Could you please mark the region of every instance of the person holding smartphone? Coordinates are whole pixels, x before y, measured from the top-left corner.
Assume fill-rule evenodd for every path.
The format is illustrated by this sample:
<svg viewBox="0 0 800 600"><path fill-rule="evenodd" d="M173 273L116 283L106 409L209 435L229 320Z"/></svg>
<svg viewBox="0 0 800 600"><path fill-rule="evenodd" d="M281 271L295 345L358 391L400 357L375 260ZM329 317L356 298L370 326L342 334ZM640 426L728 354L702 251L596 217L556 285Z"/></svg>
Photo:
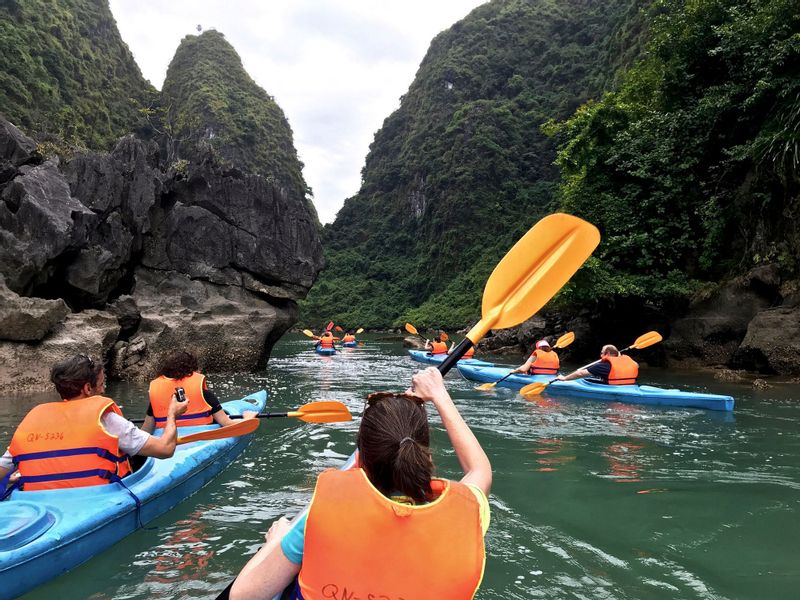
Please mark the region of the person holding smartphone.
<svg viewBox="0 0 800 600"><path fill-rule="evenodd" d="M51 369L51 380L63 401L38 404L25 416L13 435L7 451L0 459L0 481L15 468L20 472L11 478L14 485L29 491L102 485L117 481L131 472L130 457L137 455L146 457L167 458L173 456L177 442L176 419L187 410L188 402L180 402L174 394L171 399L163 432L158 438L138 428L123 416L122 410L111 398L105 397L105 376L103 364L85 355L76 355L59 362Z"/></svg>

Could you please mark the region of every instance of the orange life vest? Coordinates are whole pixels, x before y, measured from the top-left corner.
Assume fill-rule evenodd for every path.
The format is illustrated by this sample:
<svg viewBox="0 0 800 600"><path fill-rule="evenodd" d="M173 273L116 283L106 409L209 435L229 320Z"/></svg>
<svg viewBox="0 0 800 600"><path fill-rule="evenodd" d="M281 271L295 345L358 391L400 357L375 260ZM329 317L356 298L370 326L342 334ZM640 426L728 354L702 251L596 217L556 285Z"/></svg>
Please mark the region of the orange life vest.
<svg viewBox="0 0 800 600"><path fill-rule="evenodd" d="M442 342L438 342L432 341L431 346L430 353L434 355L439 354L446 354L448 349L446 343Z"/></svg>
<svg viewBox="0 0 800 600"><path fill-rule="evenodd" d="M485 557L478 502L473 492L465 485L455 482L432 480L441 491L434 502L419 506L407 506L391 501L372 486L362 468L347 471L327 470L319 476L306 524L303 561L298 582L304 600L340 598L404 598L410 600L429 598L459 600L473 598L482 580Z"/></svg>
<svg viewBox="0 0 800 600"><path fill-rule="evenodd" d="M149 391L150 404L157 427L163 427L166 422L171 399L177 387L183 387L188 401L188 407L186 412L176 418L176 425L181 426L190 426L212 424L214 420L211 411L211 406L204 400L203 391L205 384L205 375L195 372L188 377L181 379L172 379L162 375L150 382Z"/></svg>
<svg viewBox="0 0 800 600"><path fill-rule="evenodd" d="M318 343L322 348L334 348L334 338L331 336L325 336L321 337Z"/></svg>
<svg viewBox="0 0 800 600"><path fill-rule="evenodd" d="M473 358L475 353L475 349L472 345L464 354L461 358L468 359Z"/></svg>
<svg viewBox="0 0 800 600"><path fill-rule="evenodd" d="M345 343L348 343L356 341L356 340L355 336L351 335L345 335L342 340L344 344Z"/></svg>
<svg viewBox="0 0 800 600"><path fill-rule="evenodd" d="M529 370L529 374L557 374L560 366L560 362L557 354L553 351L545 352L536 350L533 354L535 358Z"/></svg>
<svg viewBox="0 0 800 600"><path fill-rule="evenodd" d="M20 482L26 491L82 487L107 484L130 473L128 457L119 450L118 438L105 431L100 421L103 414L110 411L122 416L122 412L112 399L101 396L93 396L83 399L41 404L33 408L24 418L13 435L9 449L21 475Z"/></svg>
<svg viewBox="0 0 800 600"><path fill-rule="evenodd" d="M638 364L633 359L626 355L621 355L617 356L608 356L602 359L611 365L611 369L608 376L608 384L613 385L628 385L635 384L639 372Z"/></svg>

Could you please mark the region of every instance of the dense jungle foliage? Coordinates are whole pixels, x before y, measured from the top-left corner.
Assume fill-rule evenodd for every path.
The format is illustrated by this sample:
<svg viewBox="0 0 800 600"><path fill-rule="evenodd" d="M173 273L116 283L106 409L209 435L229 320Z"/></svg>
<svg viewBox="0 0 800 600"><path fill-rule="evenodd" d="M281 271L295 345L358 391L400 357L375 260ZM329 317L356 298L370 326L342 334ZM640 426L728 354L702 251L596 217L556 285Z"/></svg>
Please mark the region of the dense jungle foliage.
<svg viewBox="0 0 800 600"><path fill-rule="evenodd" d="M302 164L299 160L293 142L292 131L283 112L274 99L255 83L244 69L240 57L220 32L211 30L198 36L190 35L183 39L168 69L161 96L161 103L165 128L180 155L199 141L206 140L220 156L246 171L261 174L287 188L304 199L310 192L302 176Z"/></svg>
<svg viewBox="0 0 800 600"><path fill-rule="evenodd" d="M778 263L787 275L797 275L800 257L800 4L797 0L696 0L685 2L658 1L646 57L626 73L619 89L581 107L571 119L548 127L561 141L557 162L562 172L561 197L564 210L587 218L600 227L604 238L597 257L570 289L574 299L580 301L599 297L638 296L651 300L668 299L685 294L703 280L715 281L762 263Z"/></svg>
<svg viewBox="0 0 800 600"><path fill-rule="evenodd" d="M323 241L329 266L302 306L301 319L309 325L331 319L357 327L387 326L409 320L419 325L462 326L478 317L482 287L494 265L516 239L553 206L559 174L554 164L556 144L540 130L549 119L563 119L573 114L578 107L614 84L622 69L640 50L646 23L636 0L599 2L584 0L496 0L480 7L434 39L399 109L387 118L376 135L362 172L363 184L357 195L347 200L334 223L324 228Z"/></svg>
<svg viewBox="0 0 800 600"><path fill-rule="evenodd" d="M71 144L99 149L107 148L119 137L136 130L141 121L138 108L154 90L143 77L128 48L121 39L107 2L92 0L1 0L0 5L0 54L2 61L0 72L0 113L27 132L46 139L49 135Z"/></svg>

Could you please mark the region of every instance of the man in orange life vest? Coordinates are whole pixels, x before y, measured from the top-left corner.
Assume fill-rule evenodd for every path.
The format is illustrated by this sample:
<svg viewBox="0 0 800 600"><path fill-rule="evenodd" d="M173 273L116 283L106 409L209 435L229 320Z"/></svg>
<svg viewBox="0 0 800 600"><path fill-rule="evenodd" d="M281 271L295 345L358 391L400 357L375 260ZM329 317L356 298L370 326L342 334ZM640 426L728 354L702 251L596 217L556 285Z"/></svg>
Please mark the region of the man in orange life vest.
<svg viewBox="0 0 800 600"><path fill-rule="evenodd" d="M442 341L440 336L436 336L433 342L426 339L426 342L424 348L429 351L432 355L446 354L448 350L446 343Z"/></svg>
<svg viewBox="0 0 800 600"><path fill-rule="evenodd" d="M188 407L184 414L176 418L177 426L209 425L215 422L221 426L227 426L235 423L223 410L218 398L207 386L205 375L199 372L197 359L192 353L185 351L178 351L166 357L159 368L159 376L150 382L149 391L149 404L142 429L151 434L155 428L162 428L167 420L171 398L178 386L184 389L188 402ZM244 411L243 418L254 418L258 413L254 411Z"/></svg>
<svg viewBox="0 0 800 600"><path fill-rule="evenodd" d="M633 359L626 355L622 355L614 345L606 345L601 348L600 360L565 376L557 376L558 381L567 381L591 377L600 382L612 385L634 385L638 376L638 364Z"/></svg>
<svg viewBox="0 0 800 600"><path fill-rule="evenodd" d="M335 339L332 333L326 330L320 337L316 345L321 348L327 349L334 348L335 350L335 345L334 343Z"/></svg>
<svg viewBox="0 0 800 600"><path fill-rule="evenodd" d="M524 374L539 375L557 375L560 365L559 357L555 351L551 349L549 342L545 338L536 342L536 348L525 363L512 371Z"/></svg>
<svg viewBox="0 0 800 600"><path fill-rule="evenodd" d="M344 336L343 335L342 342L345 343L351 343L356 342L356 338L352 330L348 330Z"/></svg>
<svg viewBox="0 0 800 600"><path fill-rule="evenodd" d="M131 473L128 457L135 455L169 458L174 454L177 438L175 419L186 411L188 402L178 402L174 395L169 406L167 422L161 437L154 437L138 428L122 416L122 411L112 399L102 396L105 390L105 377L103 366L85 355L77 355L56 364L51 371L51 379L63 401L40 404L32 409L21 422L13 436L8 450L0 459L0 480L16 466L19 471L19 483L28 491L90 486L108 484Z"/></svg>

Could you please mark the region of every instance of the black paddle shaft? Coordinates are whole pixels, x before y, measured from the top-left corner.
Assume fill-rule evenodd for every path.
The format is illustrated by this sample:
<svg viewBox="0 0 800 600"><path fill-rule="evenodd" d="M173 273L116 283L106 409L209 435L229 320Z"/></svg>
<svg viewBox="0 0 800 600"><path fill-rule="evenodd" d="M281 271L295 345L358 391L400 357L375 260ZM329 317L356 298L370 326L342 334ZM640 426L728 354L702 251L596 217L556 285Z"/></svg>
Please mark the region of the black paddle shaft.
<svg viewBox="0 0 800 600"><path fill-rule="evenodd" d="M453 350L442 363L438 364L438 369L443 376L447 374L457 362L473 345L470 339L465 337Z"/></svg>

